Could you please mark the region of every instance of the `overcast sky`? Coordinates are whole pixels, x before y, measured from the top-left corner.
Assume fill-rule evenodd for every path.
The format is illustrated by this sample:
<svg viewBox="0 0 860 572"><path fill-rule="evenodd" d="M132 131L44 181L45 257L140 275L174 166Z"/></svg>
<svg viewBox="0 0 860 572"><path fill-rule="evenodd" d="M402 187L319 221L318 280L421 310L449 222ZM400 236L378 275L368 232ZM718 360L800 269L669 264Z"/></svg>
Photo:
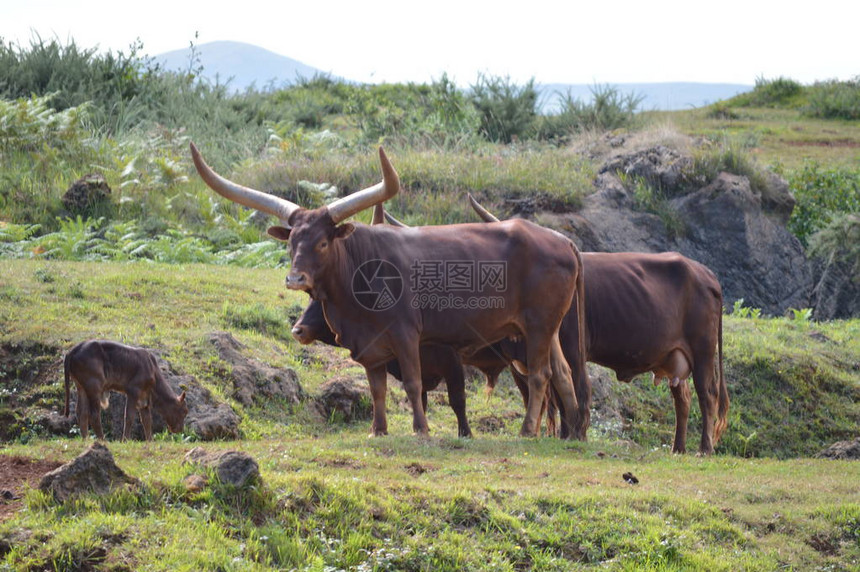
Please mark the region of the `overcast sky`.
<svg viewBox="0 0 860 572"><path fill-rule="evenodd" d="M149 56L218 40L248 42L341 77L364 82L429 82L446 73L460 85L468 85L481 73L524 82L533 77L538 83L619 83L680 81L753 84L757 78L788 77L804 83L833 78L850 79L860 74L860 4L857 0L778 1L614 0L569 1L521 0L517 2L458 0L409 1L243 0L230 2L175 0L148 0L141 2L89 0L0 0L0 38L27 47L35 32L44 39L74 40L78 47L125 52L139 38Z"/></svg>

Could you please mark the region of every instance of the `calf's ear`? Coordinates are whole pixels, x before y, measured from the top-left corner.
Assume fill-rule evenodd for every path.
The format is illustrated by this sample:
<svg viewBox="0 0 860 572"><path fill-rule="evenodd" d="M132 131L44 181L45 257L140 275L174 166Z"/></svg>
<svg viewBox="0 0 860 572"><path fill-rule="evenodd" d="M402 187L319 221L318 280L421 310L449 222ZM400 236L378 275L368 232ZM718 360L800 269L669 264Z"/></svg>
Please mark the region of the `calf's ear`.
<svg viewBox="0 0 860 572"><path fill-rule="evenodd" d="M272 226L267 229L267 233L272 237L278 240L283 241L288 241L291 232L291 228L279 226Z"/></svg>

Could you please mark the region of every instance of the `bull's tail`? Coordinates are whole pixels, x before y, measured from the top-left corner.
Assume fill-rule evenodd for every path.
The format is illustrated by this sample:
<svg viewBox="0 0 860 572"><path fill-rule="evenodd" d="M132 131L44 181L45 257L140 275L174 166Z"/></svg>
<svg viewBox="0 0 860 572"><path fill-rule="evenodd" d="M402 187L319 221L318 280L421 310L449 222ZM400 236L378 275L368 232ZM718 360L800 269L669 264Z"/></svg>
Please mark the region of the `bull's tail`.
<svg viewBox="0 0 860 572"><path fill-rule="evenodd" d="M578 314L577 326L578 340L579 371L572 372L575 392L577 398L578 416L577 439L586 440L586 435L590 422L591 386L586 366L587 357L586 342L586 307L585 298L584 269L581 253L577 247L571 242L579 268L576 281L575 303Z"/></svg>
<svg viewBox="0 0 860 572"><path fill-rule="evenodd" d="M723 338L722 315L722 304L720 304L720 311L718 325L718 360L716 366L718 378L718 408L714 434L714 446L718 442L722 434L726 429L728 425L727 418L730 404L724 371L723 358Z"/></svg>
<svg viewBox="0 0 860 572"><path fill-rule="evenodd" d="M68 352L64 358L64 378L65 396L64 417L68 417L70 412L70 361L69 356L71 352Z"/></svg>

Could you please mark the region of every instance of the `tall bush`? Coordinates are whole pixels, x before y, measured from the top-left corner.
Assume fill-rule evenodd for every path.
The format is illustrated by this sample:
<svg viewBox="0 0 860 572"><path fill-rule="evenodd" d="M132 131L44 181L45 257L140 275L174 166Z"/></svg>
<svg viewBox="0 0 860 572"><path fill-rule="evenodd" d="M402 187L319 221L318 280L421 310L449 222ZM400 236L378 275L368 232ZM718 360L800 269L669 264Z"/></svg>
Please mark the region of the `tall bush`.
<svg viewBox="0 0 860 572"><path fill-rule="evenodd" d="M533 78L524 85L517 85L508 78L491 77L481 74L476 83L471 86L470 99L477 110L480 120L480 133L491 142L509 143L516 139L526 139L534 133L538 95Z"/></svg>

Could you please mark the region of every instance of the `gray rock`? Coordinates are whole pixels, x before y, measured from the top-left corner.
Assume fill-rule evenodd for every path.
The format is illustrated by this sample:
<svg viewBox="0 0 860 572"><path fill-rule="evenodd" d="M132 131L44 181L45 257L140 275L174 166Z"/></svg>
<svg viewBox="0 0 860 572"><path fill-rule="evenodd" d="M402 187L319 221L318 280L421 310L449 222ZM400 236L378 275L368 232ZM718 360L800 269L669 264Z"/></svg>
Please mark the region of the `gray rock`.
<svg viewBox="0 0 860 572"><path fill-rule="evenodd" d="M64 501L74 496L85 493L93 493L101 495L109 494L112 490L129 484L133 485L138 484L138 480L128 475L115 464L112 454L103 443L96 441L89 446L83 453L70 462L44 475L39 484L39 489L54 496L59 501Z"/></svg>
<svg viewBox="0 0 860 572"><path fill-rule="evenodd" d="M628 154L618 155L607 160L600 169L601 174L607 173L611 174L620 173L630 176L644 179L670 196L678 193L684 187L693 183L686 175L692 162L691 158L677 150L663 145L656 146Z"/></svg>
<svg viewBox="0 0 860 572"><path fill-rule="evenodd" d="M856 460L860 459L860 436L851 441L843 441L835 443L816 456L823 458L849 460Z"/></svg>
<svg viewBox="0 0 860 572"><path fill-rule="evenodd" d="M537 221L567 233L583 251L606 252L654 252L677 251L708 266L717 276L723 288L725 306L730 308L735 300L743 298L746 306L760 308L768 315L784 315L788 309L811 307L814 282L811 268L801 244L785 227L785 221L794 201L786 187L773 179L761 193L753 192L747 177L722 173L711 183L696 191L670 199L667 203L684 225L684 231L675 236L657 215L635 210L633 199L613 171L615 167L632 169L647 178L656 178L666 185L687 185L674 170L685 161L670 152L636 153L632 158L616 158L613 169L607 168L595 181L596 192L585 198L580 212L560 215L543 215ZM652 162L660 158L670 162L666 168Z"/></svg>
<svg viewBox="0 0 860 572"><path fill-rule="evenodd" d="M83 214L92 212L94 208L106 203L110 202L111 190L102 174L88 174L74 182L65 193L61 199L65 208L73 214Z"/></svg>
<svg viewBox="0 0 860 572"><path fill-rule="evenodd" d="M677 238L675 250L706 265L715 272L723 288L724 302L729 308L736 299L743 298L746 306L760 308L767 314L782 315L790 308L809 308L813 284L811 269L799 240L791 234L783 224L781 215L770 215L762 210L762 199L752 191L747 178L722 172L712 183L696 192L671 201L687 226L687 235Z"/></svg>
<svg viewBox="0 0 860 572"><path fill-rule="evenodd" d="M238 451L230 451L208 452L200 447L196 447L186 454L185 459L186 463L208 468L214 471L221 483L240 488L257 484L261 482L258 463L249 455Z"/></svg>
<svg viewBox="0 0 860 572"><path fill-rule="evenodd" d="M372 411L369 387L365 384L348 377L338 377L327 381L321 385L318 395L315 400L315 405L322 416L328 420L338 415L346 422L370 419Z"/></svg>
<svg viewBox="0 0 860 572"><path fill-rule="evenodd" d="M275 368L242 355L241 351L244 346L228 332L215 332L208 335L209 342L217 349L220 359L231 365L229 376L233 384L235 399L244 405L250 405L274 398L297 404L304 398L304 392L300 384L296 372L288 368Z"/></svg>

